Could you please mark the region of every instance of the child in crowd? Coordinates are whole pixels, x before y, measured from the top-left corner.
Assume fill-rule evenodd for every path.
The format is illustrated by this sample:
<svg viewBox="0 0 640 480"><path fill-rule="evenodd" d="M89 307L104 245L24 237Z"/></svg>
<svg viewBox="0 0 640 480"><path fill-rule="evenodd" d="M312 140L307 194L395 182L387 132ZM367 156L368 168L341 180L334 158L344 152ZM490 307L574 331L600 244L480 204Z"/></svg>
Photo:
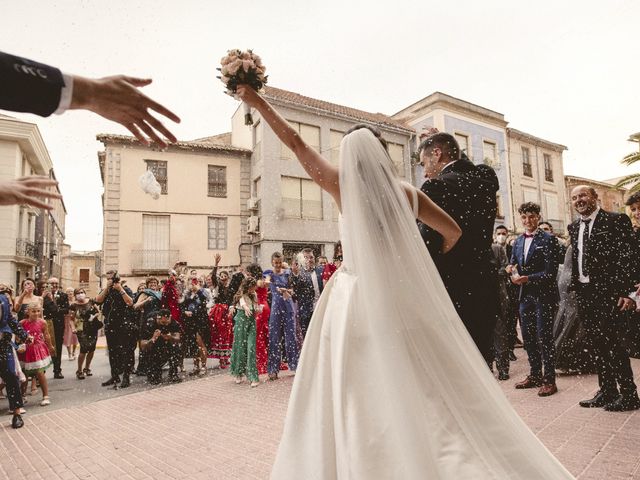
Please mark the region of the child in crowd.
<svg viewBox="0 0 640 480"><path fill-rule="evenodd" d="M257 387L259 383L258 371L256 361L256 315L262 310L262 306L258 303L256 292L257 282L253 277L247 277L242 282L240 290L235 299L237 307L235 317L234 336L231 357L231 365L230 372L236 379L237 384L241 384L245 375L250 382L251 387Z"/></svg>
<svg viewBox="0 0 640 480"><path fill-rule="evenodd" d="M45 320L42 318L43 310L39 303L30 303L27 308L27 317L19 323L33 340L26 345L26 351L20 356L24 366L24 374L28 377L36 377L42 389L43 395L43 399L40 404L42 406L50 405L47 382L45 374L47 368L51 365L52 361L51 356L56 354Z"/></svg>

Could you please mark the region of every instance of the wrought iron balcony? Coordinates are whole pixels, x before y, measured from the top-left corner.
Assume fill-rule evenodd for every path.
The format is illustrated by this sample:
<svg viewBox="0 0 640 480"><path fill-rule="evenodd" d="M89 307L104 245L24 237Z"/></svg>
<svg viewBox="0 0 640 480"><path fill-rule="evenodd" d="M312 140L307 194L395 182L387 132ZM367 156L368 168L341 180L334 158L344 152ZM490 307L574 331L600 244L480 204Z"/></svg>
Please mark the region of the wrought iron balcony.
<svg viewBox="0 0 640 480"><path fill-rule="evenodd" d="M16 256L25 257L37 261L38 259L38 249L36 243L28 239L24 238L16 238Z"/></svg>
<svg viewBox="0 0 640 480"><path fill-rule="evenodd" d="M180 250L148 250L132 250L131 253L132 271L140 272L161 271L165 272L172 267L179 259Z"/></svg>

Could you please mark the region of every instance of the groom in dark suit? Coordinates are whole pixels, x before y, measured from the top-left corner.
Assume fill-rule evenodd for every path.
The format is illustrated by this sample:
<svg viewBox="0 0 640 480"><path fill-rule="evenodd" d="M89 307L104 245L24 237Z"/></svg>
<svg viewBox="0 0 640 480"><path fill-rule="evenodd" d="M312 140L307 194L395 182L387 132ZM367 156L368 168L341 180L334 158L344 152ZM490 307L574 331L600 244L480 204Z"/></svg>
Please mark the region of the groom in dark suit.
<svg viewBox="0 0 640 480"><path fill-rule="evenodd" d="M571 201L580 218L568 226L573 253L572 264L572 287L576 291L578 314L583 321L591 353L596 360L600 389L592 399L581 401L580 407L603 407L608 411L627 411L639 409L640 404L628 353L623 347L620 336L624 329L623 311L635 308L635 303L627 296L634 290L633 264L639 260L632 257L632 227L629 218L624 214L607 212L598 207L598 196L593 188L586 186L576 186L571 192Z"/></svg>
<svg viewBox="0 0 640 480"><path fill-rule="evenodd" d="M511 276L511 282L519 287L519 308L524 347L527 352L530 369L530 373L525 380L516 384L514 388L521 389L541 387L538 392L539 397L550 396L557 392L555 380L555 352L553 334L553 323L558 300L558 290L556 284L558 268L558 242L553 236L538 228L540 219L540 206L530 201L521 205L518 210L525 232L516 239L511 256L510 265L507 269Z"/></svg>
<svg viewBox="0 0 640 480"><path fill-rule="evenodd" d="M493 229L497 210L496 195L500 185L493 169L485 165L475 165L461 153L457 142L452 135L438 131L424 139L419 146L420 161L427 179L420 189L457 222L462 230L462 237L452 250L445 255L441 253L442 237L424 224L419 223L420 232L432 256L455 308L478 348L489 365L493 363L493 335L497 311L496 272L492 265L493 254L491 248Z"/></svg>

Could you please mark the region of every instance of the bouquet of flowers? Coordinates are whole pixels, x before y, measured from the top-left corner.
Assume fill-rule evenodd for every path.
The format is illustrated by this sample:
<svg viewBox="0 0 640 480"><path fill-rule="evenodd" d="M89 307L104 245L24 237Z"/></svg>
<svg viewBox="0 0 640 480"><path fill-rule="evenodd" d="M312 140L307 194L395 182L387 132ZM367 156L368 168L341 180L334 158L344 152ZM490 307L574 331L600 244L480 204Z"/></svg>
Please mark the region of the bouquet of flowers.
<svg viewBox="0 0 640 480"><path fill-rule="evenodd" d="M265 74L266 68L263 64L261 58L250 49L243 51L237 49L227 51L227 55L221 59L221 67L216 69L222 73L218 77L226 87L226 93L235 97L236 90L238 85L243 84L248 85L259 92L267 82L267 77ZM245 104L245 125L253 125L253 120L250 111L250 107Z"/></svg>

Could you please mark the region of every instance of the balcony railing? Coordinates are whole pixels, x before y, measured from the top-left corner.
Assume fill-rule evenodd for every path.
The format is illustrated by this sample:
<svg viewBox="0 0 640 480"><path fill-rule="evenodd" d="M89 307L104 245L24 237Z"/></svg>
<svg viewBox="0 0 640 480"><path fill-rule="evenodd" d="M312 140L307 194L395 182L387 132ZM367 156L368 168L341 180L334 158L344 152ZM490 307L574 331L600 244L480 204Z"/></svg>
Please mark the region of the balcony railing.
<svg viewBox="0 0 640 480"><path fill-rule="evenodd" d="M523 175L529 177L533 177L532 170L532 165L529 163L523 163Z"/></svg>
<svg viewBox="0 0 640 480"><path fill-rule="evenodd" d="M132 271L166 271L171 268L179 259L180 250L131 250Z"/></svg>
<svg viewBox="0 0 640 480"><path fill-rule="evenodd" d="M26 257L36 261L38 260L38 249L36 243L28 239L22 238L17 238L16 241L16 256Z"/></svg>

